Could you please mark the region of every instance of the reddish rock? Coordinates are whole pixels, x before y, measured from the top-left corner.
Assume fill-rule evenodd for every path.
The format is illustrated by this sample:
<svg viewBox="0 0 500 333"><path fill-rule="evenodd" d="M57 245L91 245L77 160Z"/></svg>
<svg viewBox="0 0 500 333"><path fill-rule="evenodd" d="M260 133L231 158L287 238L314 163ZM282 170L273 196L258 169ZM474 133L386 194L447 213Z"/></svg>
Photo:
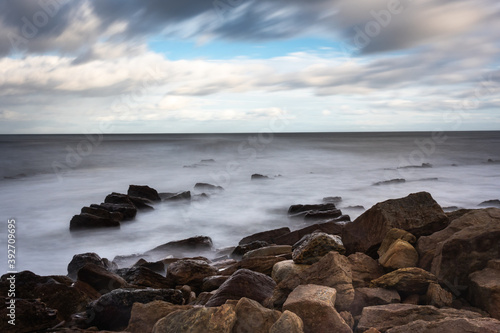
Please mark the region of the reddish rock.
<svg viewBox="0 0 500 333"><path fill-rule="evenodd" d="M469 298L474 305L488 312L493 318L500 319L500 270L498 266L500 266L500 260L489 261L488 267L480 271L477 271L469 275L470 281Z"/></svg>
<svg viewBox="0 0 500 333"><path fill-rule="evenodd" d="M189 254L194 253L198 254L202 251L211 251L213 246L212 239L206 236L197 236L186 239L177 241L173 241L166 243L146 252L146 255L178 255L182 256L185 252Z"/></svg>
<svg viewBox="0 0 500 333"><path fill-rule="evenodd" d="M269 333L271 326L281 317L281 312L274 310L264 308L261 304L253 300L244 297L239 300L235 308L237 319L233 328L232 333Z"/></svg>
<svg viewBox="0 0 500 333"><path fill-rule="evenodd" d="M383 241L382 242L380 247L377 252L380 258L381 257L382 257L396 240L402 240L407 242L411 244L415 244L416 242L416 237L410 233L404 230L396 228L392 228L394 229L389 230L385 236Z"/></svg>
<svg viewBox="0 0 500 333"><path fill-rule="evenodd" d="M360 288L369 286L372 280L376 279L385 274L383 267L378 263L378 261L361 252L357 252L348 256L349 261L351 265L352 275L352 283L354 288Z"/></svg>
<svg viewBox="0 0 500 333"><path fill-rule="evenodd" d="M140 333L151 332L156 322L171 313L177 311L184 311L194 308L190 305L174 305L171 303L163 301L154 301L146 304L138 303L134 303L132 307L130 320L128 326L125 330L126 332L135 333Z"/></svg>
<svg viewBox="0 0 500 333"><path fill-rule="evenodd" d="M205 292L209 292L218 289L229 277L230 276L214 275L216 276L211 276L204 279L203 282L201 290Z"/></svg>
<svg viewBox="0 0 500 333"><path fill-rule="evenodd" d="M426 295L426 304L431 305L438 307L438 308L451 306L453 301L453 295L449 292L443 289L439 284L435 283L430 283Z"/></svg>
<svg viewBox="0 0 500 333"><path fill-rule="evenodd" d="M167 279L172 282L173 285L189 285L194 287L198 289L202 287L203 281L206 277L212 276L217 274L217 269L211 266L205 262L200 260L187 259L183 259L169 265L167 272Z"/></svg>
<svg viewBox="0 0 500 333"><path fill-rule="evenodd" d="M373 280L370 287L378 287L397 290L397 291L406 295L414 294L418 294L422 295L426 294L429 284L438 282L436 277L432 274L420 268L413 267L411 268L402 268L386 274L377 279Z"/></svg>
<svg viewBox="0 0 500 333"><path fill-rule="evenodd" d="M285 310L277 321L270 327L269 333L304 333L303 326L303 322L301 318L291 311Z"/></svg>
<svg viewBox="0 0 500 333"><path fill-rule="evenodd" d="M368 306L382 305L396 303L401 303L401 298L397 291L381 288L356 288L355 291L355 296L350 308L350 312L355 316L360 315L363 309Z"/></svg>
<svg viewBox="0 0 500 333"><path fill-rule="evenodd" d="M284 228L275 229L257 233L246 237L240 240L239 245L242 245L251 243L255 241L264 241L269 243L270 244L279 244L274 241L274 240L280 236L281 236L290 232L290 229L287 227L282 227Z"/></svg>
<svg viewBox="0 0 500 333"><path fill-rule="evenodd" d="M489 318L478 318L474 319L466 318L444 318L444 319L433 321L419 320L400 326L395 327L386 331L388 333L401 333L414 332L437 333L455 333L460 332L491 333L496 333L500 332L500 321Z"/></svg>
<svg viewBox="0 0 500 333"><path fill-rule="evenodd" d="M143 266L136 267L128 268L118 270L117 273L122 277L130 284L140 287L147 287L156 289L169 288L175 287L170 280L163 276Z"/></svg>

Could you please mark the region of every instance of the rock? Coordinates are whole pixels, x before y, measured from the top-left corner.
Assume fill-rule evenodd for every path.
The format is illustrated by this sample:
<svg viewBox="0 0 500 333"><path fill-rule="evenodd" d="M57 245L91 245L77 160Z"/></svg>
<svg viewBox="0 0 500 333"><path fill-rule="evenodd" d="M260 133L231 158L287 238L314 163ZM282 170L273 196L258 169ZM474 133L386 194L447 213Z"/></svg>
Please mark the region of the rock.
<svg viewBox="0 0 500 333"><path fill-rule="evenodd" d="M269 244L268 242L264 241L253 241L253 242L235 247L233 251L230 256L232 258L241 259L244 254L250 251L264 247L268 246Z"/></svg>
<svg viewBox="0 0 500 333"><path fill-rule="evenodd" d="M329 203L338 204L341 202L342 202L342 197L338 196L333 196L329 197L325 197L321 200L325 203Z"/></svg>
<svg viewBox="0 0 500 333"><path fill-rule="evenodd" d="M290 229L287 227L282 227L284 228L275 229L257 233L246 237L240 240L239 245L249 244L255 241L264 241L269 243L270 244L279 244L275 242L276 238L290 232Z"/></svg>
<svg viewBox="0 0 500 333"><path fill-rule="evenodd" d="M298 286L291 292L283 306L283 310L287 310L292 312L299 316L303 321L305 333L328 332L352 332L352 331L335 309L336 290L332 288L310 284Z"/></svg>
<svg viewBox="0 0 500 333"><path fill-rule="evenodd" d="M406 241L401 239L397 239L392 243L388 249L379 259L379 263L385 268L391 270L395 270L401 268L412 267L416 267L419 259L418 254L416 250L410 243Z"/></svg>
<svg viewBox="0 0 500 333"><path fill-rule="evenodd" d="M492 200L489 200L481 202L478 206L481 207L491 207L500 208L500 200L496 199Z"/></svg>
<svg viewBox="0 0 500 333"><path fill-rule="evenodd" d="M336 251L342 254L345 254L345 249L339 236L335 235L331 235L321 232L316 232L309 235L303 236L305 237L293 246L292 260L297 264L312 264L319 261L322 257L331 251Z"/></svg>
<svg viewBox="0 0 500 333"><path fill-rule="evenodd" d="M137 213L137 209L134 205L122 204L102 203L98 205L96 204L91 204L90 207L93 208L98 208L106 210L112 213L116 213L117 212L122 214L123 216L123 220L130 220L134 218Z"/></svg>
<svg viewBox="0 0 500 333"><path fill-rule="evenodd" d="M392 185L404 183L407 181L404 179L392 179L390 180L384 181L380 181L373 184L373 186L388 185Z"/></svg>
<svg viewBox="0 0 500 333"><path fill-rule="evenodd" d="M370 285L371 281L380 277L385 274L383 267L377 261L365 254L360 252L358 252L348 256L349 261L351 265L352 275L352 283L354 288L358 288L367 287Z"/></svg>
<svg viewBox="0 0 500 333"><path fill-rule="evenodd" d="M276 285L273 279L266 275L246 269L240 269L233 274L227 281L223 283L206 305L208 307L213 307L222 305L228 300L238 300L243 297L245 297L256 301L262 304L265 300L271 296Z"/></svg>
<svg viewBox="0 0 500 333"><path fill-rule="evenodd" d="M494 208L488 208L471 212L453 221L448 228L444 229L442 235L433 235L429 236L432 241L439 241L435 244L433 257L430 271L437 276L440 281L444 283L452 283L460 285L467 285L469 274L486 267L488 260L499 258L500 248L500 209ZM423 251L425 256L430 256L432 252L432 245L428 248L421 246L419 251ZM425 258L424 262L419 264L425 265ZM423 240L422 244L427 241ZM451 233L449 237L446 236Z"/></svg>
<svg viewBox="0 0 500 333"><path fill-rule="evenodd" d="M201 289L204 292L209 292L217 289L230 277L221 275L216 275L214 276L206 277L203 281L203 283Z"/></svg>
<svg viewBox="0 0 500 333"><path fill-rule="evenodd" d="M203 283L203 280L207 277L212 276L217 274L217 269L211 266L205 262L200 260L184 259L171 264L170 265L167 270L167 279L175 285L188 285L193 287L197 289L200 289Z"/></svg>
<svg viewBox="0 0 500 333"><path fill-rule="evenodd" d="M271 178L265 175L259 174L252 174L251 176L251 180L260 180L271 179Z"/></svg>
<svg viewBox="0 0 500 333"><path fill-rule="evenodd" d="M306 220L321 220L334 219L338 218L342 216L342 214L341 210L337 209L332 209L334 210L322 211L309 211L305 213L304 218Z"/></svg>
<svg viewBox="0 0 500 333"><path fill-rule="evenodd" d="M51 328L57 325L60 321L57 315L57 310L51 309L44 303L36 299L16 299L12 306L10 302L11 298L0 297L0 314L2 319L0 322L0 331L5 332L36 332ZM13 307L13 311L12 311L7 307ZM13 322L15 326L11 324Z"/></svg>
<svg viewBox="0 0 500 333"><path fill-rule="evenodd" d="M128 287L128 283L123 278L116 274L110 272L101 266L95 264L89 263L80 269L77 274L78 280L83 282L89 285L97 291L102 294L104 294L115 289L125 288Z"/></svg>
<svg viewBox="0 0 500 333"><path fill-rule="evenodd" d="M451 307L453 300L453 295L442 288L439 284L435 283L430 283L426 295L426 302L428 305L432 305L439 308L444 307Z"/></svg>
<svg viewBox="0 0 500 333"><path fill-rule="evenodd" d="M146 252L147 255L156 254L165 254L163 255L172 254L178 254L182 255L184 253L198 253L201 251L209 251L213 248L213 243L211 238L206 236L197 236L186 239L177 241L173 241L166 243Z"/></svg>
<svg viewBox="0 0 500 333"><path fill-rule="evenodd" d="M162 199L165 201L187 201L191 200L192 196L190 191L182 191L184 192L180 192L166 196Z"/></svg>
<svg viewBox="0 0 500 333"><path fill-rule="evenodd" d="M348 253L361 252L368 253L373 252L377 249L387 233L390 229L395 228L403 229L418 237L431 234L437 231L444 229L447 225L448 219L441 208L428 192L418 192L410 195L404 198L389 200L377 204L365 212L354 221L345 225L342 235L342 239Z"/></svg>
<svg viewBox="0 0 500 333"><path fill-rule="evenodd" d="M107 195L104 201L105 203L118 204L124 205L135 206L131 200L130 200L129 196L124 194L114 192L108 195Z"/></svg>
<svg viewBox="0 0 500 333"><path fill-rule="evenodd" d="M202 192L219 192L224 190L224 188L220 186L216 186L211 184L203 183L196 183L194 187L195 190Z"/></svg>
<svg viewBox="0 0 500 333"><path fill-rule="evenodd" d="M461 217L466 214L474 210L470 209L460 209L459 210L457 206L457 210L450 212L445 212L448 218L450 223L454 220Z"/></svg>
<svg viewBox="0 0 500 333"><path fill-rule="evenodd" d="M106 210L101 208L91 207L82 207L81 212L83 214L88 214L92 215L106 219L110 219L115 220L119 222L119 221L123 220L123 214L122 214L118 212L110 212Z"/></svg>
<svg viewBox="0 0 500 333"><path fill-rule="evenodd" d="M401 303L401 298L397 291L381 288L356 288L355 291L355 296L350 308L350 312L355 316L360 315L363 309L368 306L382 305L396 303Z"/></svg>
<svg viewBox="0 0 500 333"><path fill-rule="evenodd" d="M156 300L164 301L179 305L183 303L182 291L171 289L148 289L140 290L116 289L102 296L97 300L91 303L87 309L87 314L90 326L95 326L102 330L122 330L128 326L132 307L134 303L139 303L146 304Z"/></svg>
<svg viewBox="0 0 500 333"><path fill-rule="evenodd" d="M488 262L488 267L480 271L477 271L469 275L470 281L469 299L471 300L472 304L488 312L493 318L500 319L500 270L498 266L500 266L500 260L498 260Z"/></svg>
<svg viewBox="0 0 500 333"><path fill-rule="evenodd" d="M74 215L70 222L70 231L84 230L88 229L103 228L119 228L121 223L117 220L110 218L104 218L97 216L83 213L78 215Z"/></svg>
<svg viewBox="0 0 500 333"><path fill-rule="evenodd" d="M232 333L269 333L271 326L281 317L281 312L274 310L264 308L261 304L253 300L243 297L238 302L235 308L237 319L233 328Z"/></svg>
<svg viewBox="0 0 500 333"><path fill-rule="evenodd" d="M267 275L271 276L273 268L275 264L286 259L282 257L270 256L265 257L256 257L245 259L241 261L231 265L228 267L219 271L220 275L231 275L235 272L240 269L246 269Z"/></svg>
<svg viewBox="0 0 500 333"><path fill-rule="evenodd" d="M327 211L336 210L336 207L334 203L327 203L323 204L308 204L304 205L300 204L290 206L288 210L288 214L289 216L293 216L298 214L305 213L304 214L311 211L322 212Z"/></svg>
<svg viewBox="0 0 500 333"><path fill-rule="evenodd" d="M101 258L100 256L92 252L88 252L90 253L86 253L74 255L71 261L68 265L67 269L69 278L76 279L78 271L87 264L94 264L104 268L108 270L112 270L116 268L113 263L109 262L109 260L105 258Z"/></svg>
<svg viewBox="0 0 500 333"><path fill-rule="evenodd" d="M162 301L153 301L146 304L138 303L134 303L132 307L130 320L128 326L125 330L126 332L139 333L151 332L156 322L171 313L177 311L184 311L194 308L190 305L174 305L170 303Z"/></svg>
<svg viewBox="0 0 500 333"><path fill-rule="evenodd" d="M147 199L153 201L159 201L161 200L158 193L155 189L148 186L132 185L130 185L127 192L128 195L134 197L138 197Z"/></svg>
<svg viewBox="0 0 500 333"><path fill-rule="evenodd" d="M152 332L155 333L185 332L194 333L231 333L236 320L236 314L232 306L228 305L221 305L223 306L210 308L201 307L195 308L185 311L176 311L159 320L155 325Z"/></svg>
<svg viewBox="0 0 500 333"><path fill-rule="evenodd" d="M292 253L292 247L289 245L272 245L249 251L243 257L243 259L246 259L255 257L272 256L276 256L285 254Z"/></svg>
<svg viewBox="0 0 500 333"><path fill-rule="evenodd" d="M410 295L405 297L402 303L406 304L419 305L420 303L421 295L416 294L412 294Z"/></svg>
<svg viewBox="0 0 500 333"><path fill-rule="evenodd" d="M130 200L137 209L143 211L149 211L154 210L153 205L154 204L153 201L143 198L142 198L130 196L129 197Z"/></svg>
<svg viewBox="0 0 500 333"><path fill-rule="evenodd" d="M166 271L165 268L165 264L161 261L153 262L149 262L141 258L132 266L132 268L139 267L144 267L149 269L156 273L160 274L161 275L165 275Z"/></svg>
<svg viewBox="0 0 500 333"><path fill-rule="evenodd" d="M341 224L334 222L328 222L311 225L307 227L287 233L278 237L273 241L277 244L284 245L293 245L305 236L312 233L317 230L325 233L330 234L341 235L343 227Z"/></svg>
<svg viewBox="0 0 500 333"><path fill-rule="evenodd" d="M341 311L339 314L340 316L349 327L352 330L354 328L355 322L354 318L350 312L346 311Z"/></svg>
<svg viewBox="0 0 500 333"><path fill-rule="evenodd" d="M117 273L130 284L140 287L145 287L157 289L167 288L165 289L176 287L170 280L163 276L151 270L144 266L137 266L139 267L126 268L118 270Z"/></svg>
<svg viewBox="0 0 500 333"><path fill-rule="evenodd" d="M384 305L365 307L363 310L362 315L358 324L358 331L362 332L372 327L376 328L381 332L388 332L392 328L400 327L418 321L424 321L432 325L441 320L460 319L482 320L481 315L475 312L463 310L459 310L448 308L439 309L432 306L428 306L405 304L390 304ZM410 329L405 331L401 330L396 332L430 332L426 330L412 330ZM452 332L468 332L466 331L458 330Z"/></svg>
<svg viewBox="0 0 500 333"><path fill-rule="evenodd" d="M349 261L346 257L334 251L332 251L323 257L321 260L305 269L290 274L280 282L274 291L271 301L275 308L280 309L288 296L297 286L307 284L312 284L330 287L337 289L337 294L336 307L338 311L348 310L354 298L354 290L352 286L352 273Z"/></svg>
<svg viewBox="0 0 500 333"><path fill-rule="evenodd" d="M400 326L395 327L386 331L388 333L424 332L427 333L456 333L460 332L467 333L471 332L482 333L497 333L500 329L500 321L489 318L479 318L475 319L463 318L445 318L445 319L434 321L419 320Z"/></svg>
<svg viewBox="0 0 500 333"><path fill-rule="evenodd" d="M196 299L196 300L189 304L196 306L196 305L200 306L204 306L213 296L215 293L215 291L210 291L212 292L201 292Z"/></svg>
<svg viewBox="0 0 500 333"><path fill-rule="evenodd" d="M385 236L377 253L381 257L387 252L392 244L397 240L402 240L407 242L411 244L416 244L416 237L410 233L404 230L395 228L389 230Z"/></svg>
<svg viewBox="0 0 500 333"><path fill-rule="evenodd" d="M292 260L285 260L276 263L273 267L272 273L271 277L274 279L277 284L286 279L293 274L298 274L302 271L310 267L310 265L303 265L297 264Z"/></svg>
<svg viewBox="0 0 500 333"><path fill-rule="evenodd" d="M277 321L270 327L269 333L304 333L303 326L303 322L301 318L291 311L285 310Z"/></svg>
<svg viewBox="0 0 500 333"><path fill-rule="evenodd" d="M425 295L430 284L438 282L436 277L432 274L422 269L415 267L410 268L405 268L399 269L384 275L381 277L372 281L370 287L380 287L390 289L394 289L405 295L416 294Z"/></svg>

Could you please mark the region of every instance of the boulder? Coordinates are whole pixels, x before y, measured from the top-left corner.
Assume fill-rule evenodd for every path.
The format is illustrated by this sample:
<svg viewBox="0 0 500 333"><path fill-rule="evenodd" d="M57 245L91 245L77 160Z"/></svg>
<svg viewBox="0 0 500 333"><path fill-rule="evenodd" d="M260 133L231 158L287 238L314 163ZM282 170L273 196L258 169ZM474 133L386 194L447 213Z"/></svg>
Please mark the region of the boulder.
<svg viewBox="0 0 500 333"><path fill-rule="evenodd" d="M123 220L123 216L121 213L117 212L110 212L106 210L101 208L91 207L82 207L81 212L83 214L88 214L92 215L106 219L110 219L115 220L119 222L119 221Z"/></svg>
<svg viewBox="0 0 500 333"><path fill-rule="evenodd" d="M469 297L467 297L471 300L472 304L488 312L493 318L500 319L500 260L496 259L489 262L487 267L481 271L477 271L469 275L470 282Z"/></svg>
<svg viewBox="0 0 500 333"><path fill-rule="evenodd" d="M154 326L152 333L188 332L193 333L231 333L236 320L236 314L232 306L226 304L219 307L206 308L204 307L198 307L184 311L176 311L159 320Z"/></svg>
<svg viewBox="0 0 500 333"><path fill-rule="evenodd" d="M104 294L108 292L116 289L125 288L129 286L127 282L123 278L118 275L114 273L110 272L101 266L92 263L88 263L78 271L77 276L78 280L83 282L89 285L97 291L102 294Z"/></svg>
<svg viewBox="0 0 500 333"><path fill-rule="evenodd" d="M137 209L134 205L124 204L102 203L98 205L97 204L93 204L89 207L94 208L98 208L106 210L112 213L116 213L117 212L122 214L123 216L123 220L129 220L133 219L136 215L137 213Z"/></svg>
<svg viewBox="0 0 500 333"><path fill-rule="evenodd" d="M155 254L172 255L187 253L198 253L201 251L208 251L212 250L213 245L212 238L205 236L197 236L186 239L177 241L173 241L166 243L146 252L147 255Z"/></svg>
<svg viewBox="0 0 500 333"><path fill-rule="evenodd" d="M10 298L0 297L0 314L2 318L0 322L0 331L5 332L33 332L44 331L57 325L60 321L57 315L57 310L49 308L46 304L36 299L16 299L14 305L15 308L12 313L8 307L11 306Z"/></svg>
<svg viewBox="0 0 500 333"><path fill-rule="evenodd" d="M253 250L252 250L248 252L243 255L243 259L246 259L256 257L275 256L287 254L291 254L292 252L292 246L288 245L270 245L272 246L268 246Z"/></svg>
<svg viewBox="0 0 500 333"><path fill-rule="evenodd" d="M390 246L387 250L379 259L379 263L385 268L389 270L395 270L401 268L416 267L418 263L418 253L414 247L410 243L406 241L401 239L396 239Z"/></svg>
<svg viewBox="0 0 500 333"><path fill-rule="evenodd" d="M371 281L380 277L386 273L383 268L378 262L378 261L361 252L356 252L356 253L349 255L348 258L351 265L352 275L352 283L354 288L358 288L367 287L370 285Z"/></svg>
<svg viewBox="0 0 500 333"><path fill-rule="evenodd" d="M87 264L94 264L104 268L108 270L112 270L117 267L107 259L101 257L95 253L91 252L86 253L74 255L67 268L68 276L73 279L76 279L78 271Z"/></svg>
<svg viewBox="0 0 500 333"><path fill-rule="evenodd" d="M320 231L328 234L339 235L342 233L343 225L334 221L332 222L328 222L311 225L285 234L276 238L274 241L276 244L285 245L293 245L303 238L303 237L316 231Z"/></svg>
<svg viewBox="0 0 500 333"><path fill-rule="evenodd" d="M278 285L282 281L286 279L290 276L294 274L298 274L302 271L310 267L310 265L305 265L297 264L292 260L285 260L276 263L273 267L271 276L275 281Z"/></svg>
<svg viewBox="0 0 500 333"><path fill-rule="evenodd" d="M156 300L168 302L173 304L182 305L183 301L182 292L178 290L170 289L146 289L140 290L120 289L116 289L102 296L97 300L91 303L86 310L89 321L89 326L95 326L102 330L122 330L128 326L129 321L133 304L138 303L146 304Z"/></svg>
<svg viewBox="0 0 500 333"><path fill-rule="evenodd" d="M397 228L405 230L411 233L417 237L428 235L445 228L448 223L448 219L442 209L428 192L419 192L400 199L388 200L377 204L365 212L354 221L348 224L343 228L342 239L348 253L361 252L374 254L390 229Z"/></svg>
<svg viewBox="0 0 500 333"><path fill-rule="evenodd" d="M139 267L144 267L149 269L156 273L160 274L161 275L165 275L166 271L165 269L165 265L162 261L150 262L147 261L141 258L133 265L132 264L132 268Z"/></svg>
<svg viewBox="0 0 500 333"><path fill-rule="evenodd" d="M133 206L135 206L131 200L130 200L129 196L124 194L114 192L108 195L107 195L104 201L105 203L118 204Z"/></svg>
<svg viewBox="0 0 500 333"><path fill-rule="evenodd" d="M363 309L368 306L382 305L396 303L401 303L401 298L397 291L381 288L356 288L355 291L355 296L350 308L350 312L355 316L360 315Z"/></svg>
<svg viewBox="0 0 500 333"><path fill-rule="evenodd" d="M429 284L438 282L436 277L432 274L422 269L415 267L410 268L402 268L386 274L372 281L370 287L379 287L389 289L394 289L403 294L404 295L416 294L425 295L429 286Z"/></svg>
<svg viewBox="0 0 500 333"><path fill-rule="evenodd" d="M451 307L453 300L453 295L449 292L443 289L439 284L435 283L430 283L428 289L426 293L426 304L435 306L439 308L444 307Z"/></svg>
<svg viewBox="0 0 500 333"><path fill-rule="evenodd" d="M105 218L93 215L83 213L78 215L74 215L70 222L70 231L84 230L88 229L105 228L119 228L121 223L117 220L112 218Z"/></svg>
<svg viewBox="0 0 500 333"><path fill-rule="evenodd" d="M388 332L392 328L409 324L420 320L430 323L434 323L444 319L458 318L463 319L473 319L471 320L481 319L482 317L479 313L463 310L448 308L439 309L433 306L423 305L401 304L389 304L387 305L370 306L364 308L358 324L358 332L362 332L372 327L377 329L381 332ZM415 330L407 330L403 332L429 332L426 330L421 331ZM460 330L455 332L468 332Z"/></svg>
<svg viewBox="0 0 500 333"><path fill-rule="evenodd" d="M230 276L216 275L204 278L203 283L201 289L204 292L209 292L218 289L229 277Z"/></svg>
<svg viewBox="0 0 500 333"><path fill-rule="evenodd" d="M292 260L297 264L312 264L317 262L325 255L331 251L336 251L342 254L345 253L345 249L339 236L335 235L331 235L321 232L316 232L309 235L307 235L293 246Z"/></svg>
<svg viewBox="0 0 500 333"><path fill-rule="evenodd" d="M130 284L139 287L145 287L152 288L156 289L169 288L175 287L170 280L163 276L151 270L144 266L138 266L136 267L120 269L116 272Z"/></svg>
<svg viewBox="0 0 500 333"><path fill-rule="evenodd" d="M271 326L281 317L281 312L274 310L264 308L261 304L253 300L243 297L238 302L235 308L237 319L233 328L232 333L269 333Z"/></svg>
<svg viewBox="0 0 500 333"><path fill-rule="evenodd" d="M382 257L389 249L392 244L397 240L402 240L407 242L411 244L416 244L416 237L410 233L404 230L396 228L393 228L388 231L383 240L380 247L377 252L379 257Z"/></svg>
<svg viewBox="0 0 500 333"><path fill-rule="evenodd" d="M279 244L274 241L274 240L280 236L281 236L290 232L290 229L287 227L282 227L284 228L275 229L257 233L249 236L245 237L239 241L239 245L242 245L251 243L255 241L264 241L270 244Z"/></svg>
<svg viewBox="0 0 500 333"><path fill-rule="evenodd" d="M469 274L485 268L489 260L499 258L500 249L500 209L494 208L488 208L473 211L453 221L450 226L437 235L432 235L428 238L418 242L419 248L424 258L420 263L421 266L426 266L429 257L433 256L430 271L437 276L441 282L449 284L467 285Z"/></svg>
<svg viewBox="0 0 500 333"><path fill-rule="evenodd" d="M230 255L231 258L240 259L241 259L244 254L250 251L265 247L270 245L268 242L264 241L253 241L253 242L246 244L236 246Z"/></svg>
<svg viewBox="0 0 500 333"><path fill-rule="evenodd" d="M471 332L480 333L496 333L500 331L500 321L489 318L477 318L473 319L467 318L446 318L434 321L418 320L410 323L392 328L386 331L388 333L401 333L414 332L437 333L456 333L460 332L467 333Z"/></svg>
<svg viewBox="0 0 500 333"><path fill-rule="evenodd" d="M222 305L228 300L238 300L243 297L245 297L256 301L262 304L265 300L271 296L276 285L273 279L266 275L246 269L240 269L233 274L227 281L223 283L206 305L208 307L213 307Z"/></svg>
<svg viewBox="0 0 500 333"><path fill-rule="evenodd" d="M148 186L134 185L130 185L128 189L127 194L130 196L144 198L153 201L159 201L161 200L158 193L155 189Z"/></svg>
<svg viewBox="0 0 500 333"><path fill-rule="evenodd" d="M303 322L301 318L291 311L285 310L277 321L270 327L269 333L304 333L303 326Z"/></svg>
<svg viewBox="0 0 500 333"><path fill-rule="evenodd" d="M352 333L351 329L345 322L335 309L336 289L328 287L309 284L298 286L291 292L283 306L284 311L290 311L294 313L302 319L305 333L328 332L339 332Z"/></svg>
<svg viewBox="0 0 500 333"><path fill-rule="evenodd" d="M183 259L170 264L167 270L167 279L174 285L189 285L197 289L200 289L203 283L203 280L207 277L212 276L217 274L217 269L211 266L205 262L201 260Z"/></svg>
<svg viewBox="0 0 500 333"><path fill-rule="evenodd" d="M292 272L280 282L274 291L271 301L275 308L280 309L290 293L299 285L312 284L334 288L337 290L336 307L338 311L348 310L354 298L354 290L352 284L352 274L349 259L337 252L333 251L325 255L321 260L305 269Z"/></svg>
<svg viewBox="0 0 500 333"><path fill-rule="evenodd" d="M231 275L235 272L240 269L246 269L267 275L271 276L273 268L275 264L286 259L282 257L270 256L265 257L255 257L249 258L233 264L226 268L219 271L220 275Z"/></svg>
<svg viewBox="0 0 500 333"><path fill-rule="evenodd" d="M146 304L138 303L134 303L132 307L131 314L128 326L125 330L126 332L135 333L142 333L151 332L156 322L166 316L175 311L184 311L194 308L190 305L173 305L172 303L161 301L153 301Z"/></svg>

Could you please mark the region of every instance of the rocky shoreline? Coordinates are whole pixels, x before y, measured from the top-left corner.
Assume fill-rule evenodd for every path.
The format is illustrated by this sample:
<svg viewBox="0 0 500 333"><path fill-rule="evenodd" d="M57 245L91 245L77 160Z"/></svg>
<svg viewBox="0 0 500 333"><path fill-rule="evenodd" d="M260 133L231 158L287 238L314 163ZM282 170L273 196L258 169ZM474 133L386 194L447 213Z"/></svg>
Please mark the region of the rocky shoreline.
<svg viewBox="0 0 500 333"><path fill-rule="evenodd" d="M336 205L341 199L337 197L325 198L323 203L290 206L287 216L305 221L307 226L293 231L288 227L264 231L245 237L232 248L215 249L209 236L199 236L160 245L142 254L115 257L112 261L92 253L76 254L68 265L68 276L40 276L28 271L3 275L0 279L1 317L8 318L10 298L7 298L11 282L15 280L16 327L2 320L0 330L4 332L188 332L255 332L259 333L386 332L454 332L500 333L500 208L463 209L445 213L428 192L418 192L401 199L392 199L376 204L352 222ZM199 184L194 187L202 193L193 196L189 191L177 193L159 193L151 187L131 185L127 194L112 193L101 203L84 207L70 222L70 232L96 228L116 228L142 210L151 210L159 201L203 200L223 189L209 184Z"/></svg>

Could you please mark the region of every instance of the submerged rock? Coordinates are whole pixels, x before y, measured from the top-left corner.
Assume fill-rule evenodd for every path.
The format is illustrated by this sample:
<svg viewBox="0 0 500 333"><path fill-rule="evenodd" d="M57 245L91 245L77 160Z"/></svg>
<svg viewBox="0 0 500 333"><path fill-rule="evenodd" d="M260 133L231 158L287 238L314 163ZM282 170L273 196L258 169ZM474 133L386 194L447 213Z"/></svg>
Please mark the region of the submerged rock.
<svg viewBox="0 0 500 333"><path fill-rule="evenodd" d="M146 255L151 254L157 253L166 255L171 254L189 252L187 253L198 251L209 251L213 248L213 243L211 238L207 236L197 236L177 241L173 241L166 243L146 252Z"/></svg>
<svg viewBox="0 0 500 333"><path fill-rule="evenodd" d="M259 174L252 174L251 176L251 180L260 180L273 179L265 175Z"/></svg>
<svg viewBox="0 0 500 333"><path fill-rule="evenodd" d="M491 207L500 208L500 200L496 199L492 200L489 200L481 202L478 206L481 207Z"/></svg>
<svg viewBox="0 0 500 333"><path fill-rule="evenodd" d="M120 223L118 220L111 218L105 218L93 215L82 213L83 214L76 215L71 219L70 224L69 230L72 231L84 230L100 228L120 228Z"/></svg>
<svg viewBox="0 0 500 333"><path fill-rule="evenodd" d="M292 216L303 213L304 214L308 212L314 211L319 212L332 211L336 210L336 207L334 203L325 203L323 204L305 204L307 205L299 204L290 206L288 210L288 216Z"/></svg>
<svg viewBox="0 0 500 333"><path fill-rule="evenodd" d="M391 179L393 180L381 181L377 182L372 185L374 186L387 185L391 185L404 183L407 181L404 179Z"/></svg>
<svg viewBox="0 0 500 333"><path fill-rule="evenodd" d="M194 187L194 190L201 192L217 192L224 191L224 189L223 187L210 184L206 183L196 183Z"/></svg>

